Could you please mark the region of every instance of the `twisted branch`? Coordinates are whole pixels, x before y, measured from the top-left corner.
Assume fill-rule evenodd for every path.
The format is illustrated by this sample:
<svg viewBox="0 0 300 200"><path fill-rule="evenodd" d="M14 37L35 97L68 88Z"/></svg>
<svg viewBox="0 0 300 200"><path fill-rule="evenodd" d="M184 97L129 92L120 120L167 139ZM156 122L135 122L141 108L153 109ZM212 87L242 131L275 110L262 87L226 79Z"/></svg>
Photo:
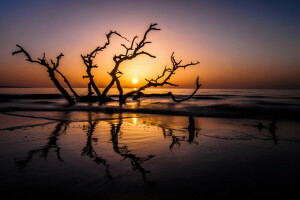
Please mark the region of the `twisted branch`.
<svg viewBox="0 0 300 200"><path fill-rule="evenodd" d="M91 70L92 68L96 68L99 67L95 64L93 64L93 60L99 52L103 51L110 43L110 39L113 34L114 34L128 41L127 39L117 32L115 31L111 31L107 34L106 35L107 41L103 46L99 46L93 50L90 54L84 55L86 56L82 55L81 56L86 67L87 76L83 76L83 78L89 78L88 90L89 90L88 96L92 96L93 92L92 93L92 88L93 88L97 95L100 100L102 96L101 93L95 83L93 79L94 76L91 74Z"/></svg>
<svg viewBox="0 0 300 200"><path fill-rule="evenodd" d="M126 99L130 96L131 96L135 95L134 99L136 100L140 98L142 94L142 91L150 87L161 87L165 85L175 86L179 86L170 82L171 77L175 74L176 70L180 69L181 68L185 69L187 67L199 64L199 62L192 62L188 64L182 65L181 66L182 60L178 62L176 61L174 55L174 51L171 56L171 60L173 67L169 69L166 65L165 67L161 75L160 75L155 79L145 79L148 83L141 87L136 90L134 90L123 95L123 97L122 102L125 103ZM175 102L179 102L187 100L193 97L193 95L197 92L201 85L200 83L199 85L199 75L196 80L196 87L194 91L191 95L186 98L178 100L176 99L174 95L170 92L166 94L159 94L159 96L171 96L172 100ZM147 94L147 96L157 96L157 94Z"/></svg>
<svg viewBox="0 0 300 200"><path fill-rule="evenodd" d="M115 61L115 66L111 72L109 73L112 78L111 82L108 85L103 92L103 100L105 101L107 93L117 80L118 78L117 73L119 69L120 64L124 61L133 59L140 55L146 55L153 58L157 58L155 56L149 53L144 51L140 51L145 45L151 43L150 41L146 41L149 32L152 31L157 31L161 29L155 27L158 25L155 23L151 24L144 34L143 38L139 43L135 42L135 40L139 37L135 36L133 39L129 48L125 44L121 44L126 50L125 54L120 54L113 57L114 63ZM117 84L117 86L119 90L120 96L120 104L122 104L122 90L120 90L121 86L119 80Z"/></svg>
<svg viewBox="0 0 300 200"><path fill-rule="evenodd" d="M19 45L15 45L20 49L18 50L13 52L12 55L15 55L23 52L27 59L26 60L33 63L37 63L41 65L46 67L47 69L48 74L50 78L59 91L60 91L65 98L71 105L75 103L75 102L70 96L68 93L62 86L56 78L54 73L55 71L59 73L64 79L68 86L75 96L77 98L79 97L70 85L65 76L60 72L57 69L59 65L59 62L62 56L64 56L61 52L59 56L57 56L57 60L56 63L52 60L50 59L52 66L53 67L50 66L45 57L45 53L43 53L43 57L36 60L33 60L28 52L23 48Z"/></svg>

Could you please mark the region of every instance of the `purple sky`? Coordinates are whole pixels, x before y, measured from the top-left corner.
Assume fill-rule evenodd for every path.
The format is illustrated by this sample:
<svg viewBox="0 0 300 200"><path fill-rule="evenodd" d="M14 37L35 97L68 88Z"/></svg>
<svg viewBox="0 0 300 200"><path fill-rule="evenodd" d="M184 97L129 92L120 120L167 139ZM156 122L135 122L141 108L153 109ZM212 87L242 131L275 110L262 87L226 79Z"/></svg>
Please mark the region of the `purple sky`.
<svg viewBox="0 0 300 200"><path fill-rule="evenodd" d="M65 56L61 62L60 68L70 80L74 87L85 87L87 82L81 78L85 73L85 69L79 54L86 54L105 42L105 34L110 30L116 30L128 38L132 38L136 35L142 35L150 23L157 23L162 30L149 35L149 40L154 42L147 47L147 51L157 56L156 60L144 56L131 62L124 63L119 69L125 73L121 80L124 86L131 87L131 79L137 78L141 84L143 79L157 76L166 64L170 65L169 55L174 51L177 58L187 62L199 60L201 64L176 74L173 80L183 87L193 87L195 78L199 75L204 88L295 88L300 89L300 1L254 1L211 1L193 1L189 0L179 1L113 1L90 0L80 1L35 1L31 0L23 1L0 1L0 24L1 28L0 47L0 85L40 87L52 87L51 83L48 79L46 70L38 65L26 62L23 55L10 56L16 44L20 44L36 58L46 52L47 58L55 58L61 51ZM107 73L113 66L112 56L116 53L121 53L120 40L116 38L106 52L99 56L96 61L100 67L93 71L96 77L97 86L103 87L109 78Z"/></svg>

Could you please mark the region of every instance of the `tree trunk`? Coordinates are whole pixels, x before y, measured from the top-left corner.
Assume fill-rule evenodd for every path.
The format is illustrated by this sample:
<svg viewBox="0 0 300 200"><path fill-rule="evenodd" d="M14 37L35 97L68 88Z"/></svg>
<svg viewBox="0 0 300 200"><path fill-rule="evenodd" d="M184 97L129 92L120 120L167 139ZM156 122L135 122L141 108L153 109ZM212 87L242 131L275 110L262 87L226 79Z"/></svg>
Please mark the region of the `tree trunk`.
<svg viewBox="0 0 300 200"><path fill-rule="evenodd" d="M106 96L108 92L114 84L117 78L116 75L116 73L120 64L121 63L117 62L114 68L110 73L110 74L112 78L111 82L109 84L104 90L102 94L102 98L101 102L102 101L101 103L104 103L106 100Z"/></svg>
<svg viewBox="0 0 300 200"><path fill-rule="evenodd" d="M93 79L90 79L90 81L91 85L99 98L101 98L101 94Z"/></svg>
<svg viewBox="0 0 300 200"><path fill-rule="evenodd" d="M90 72L90 70L87 70L88 78L89 76L90 84L89 82L90 85L88 86L91 87L90 86L91 85L99 98L101 99L101 95L102 97L101 93L95 83L93 79L93 76ZM89 92L88 96L90 96L91 93L90 92L91 92L90 87Z"/></svg>
<svg viewBox="0 0 300 200"><path fill-rule="evenodd" d="M56 69L54 70L59 73L62 77L68 86L69 88L76 98L76 99L80 99L80 98L73 88L71 86L67 79L61 72Z"/></svg>
<svg viewBox="0 0 300 200"><path fill-rule="evenodd" d="M92 86L90 81L88 84L88 95L86 96L91 97L94 93L92 90Z"/></svg>
<svg viewBox="0 0 300 200"><path fill-rule="evenodd" d="M116 84L119 91L119 105L121 105L125 103L124 99L123 98L123 90L120 83L120 82L118 78L116 80Z"/></svg>
<svg viewBox="0 0 300 200"><path fill-rule="evenodd" d="M53 70L50 70L48 69L49 76L51 80L52 80L54 84L64 97L69 103L71 105L75 104L75 102L70 96L67 91L63 88L56 78Z"/></svg>

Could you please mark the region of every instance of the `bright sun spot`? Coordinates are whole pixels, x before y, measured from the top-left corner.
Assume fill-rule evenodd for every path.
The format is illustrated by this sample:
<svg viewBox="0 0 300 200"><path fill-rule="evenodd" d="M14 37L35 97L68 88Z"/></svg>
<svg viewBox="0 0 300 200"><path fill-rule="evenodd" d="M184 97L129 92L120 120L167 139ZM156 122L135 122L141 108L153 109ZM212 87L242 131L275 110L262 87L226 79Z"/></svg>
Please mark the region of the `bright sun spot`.
<svg viewBox="0 0 300 200"><path fill-rule="evenodd" d="M138 81L135 77L132 81L132 83L136 84Z"/></svg>

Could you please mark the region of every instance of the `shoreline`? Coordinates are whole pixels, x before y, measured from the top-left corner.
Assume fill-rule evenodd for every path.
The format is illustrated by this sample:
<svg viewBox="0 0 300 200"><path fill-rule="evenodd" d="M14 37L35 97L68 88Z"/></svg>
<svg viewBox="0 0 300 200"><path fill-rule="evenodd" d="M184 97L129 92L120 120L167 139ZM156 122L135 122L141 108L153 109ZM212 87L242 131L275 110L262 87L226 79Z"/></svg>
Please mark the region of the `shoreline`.
<svg viewBox="0 0 300 200"><path fill-rule="evenodd" d="M296 110L274 109L251 108L244 108L244 109L228 107L226 109L226 105L222 108L217 108L217 110L214 106L208 107L201 107L196 111L192 112L188 110L179 110L175 111L169 110L163 110L147 108L126 108L114 106L101 106L97 107L93 106L72 106L64 105L66 106L48 107L19 107L15 106L5 107L0 107L0 112L4 113L21 111L26 112L54 112L96 112L108 114L130 113L137 114L153 114L173 116L190 116L199 117L222 118L233 118L250 119L254 119L271 120L275 118L281 120L300 121L300 111Z"/></svg>
<svg viewBox="0 0 300 200"><path fill-rule="evenodd" d="M59 194L67 198L87 198L86 193L91 198L105 197L109 199L128 199L128 195L135 199L160 199L179 196L191 198L198 192L207 199L223 197L235 199L246 193L251 197L259 196L264 197L291 194L299 179L299 145L300 139L298 133L300 127L298 123L278 121L277 128L273 133L266 127L260 130L256 125L258 120L195 117L195 129L189 129L189 117L163 115L124 113L107 114L92 112L60 112L20 113L13 115L4 115L0 112L2 127L7 126L1 132L1 145L0 149L3 155L0 165L3 171L1 187L14 197L26 197L30 199L38 199L45 187L50 195L48 199L55 198ZM268 126L271 120L262 120L263 126ZM174 190L182 188L174 195ZM89 187L98 183L98 187Z"/></svg>

